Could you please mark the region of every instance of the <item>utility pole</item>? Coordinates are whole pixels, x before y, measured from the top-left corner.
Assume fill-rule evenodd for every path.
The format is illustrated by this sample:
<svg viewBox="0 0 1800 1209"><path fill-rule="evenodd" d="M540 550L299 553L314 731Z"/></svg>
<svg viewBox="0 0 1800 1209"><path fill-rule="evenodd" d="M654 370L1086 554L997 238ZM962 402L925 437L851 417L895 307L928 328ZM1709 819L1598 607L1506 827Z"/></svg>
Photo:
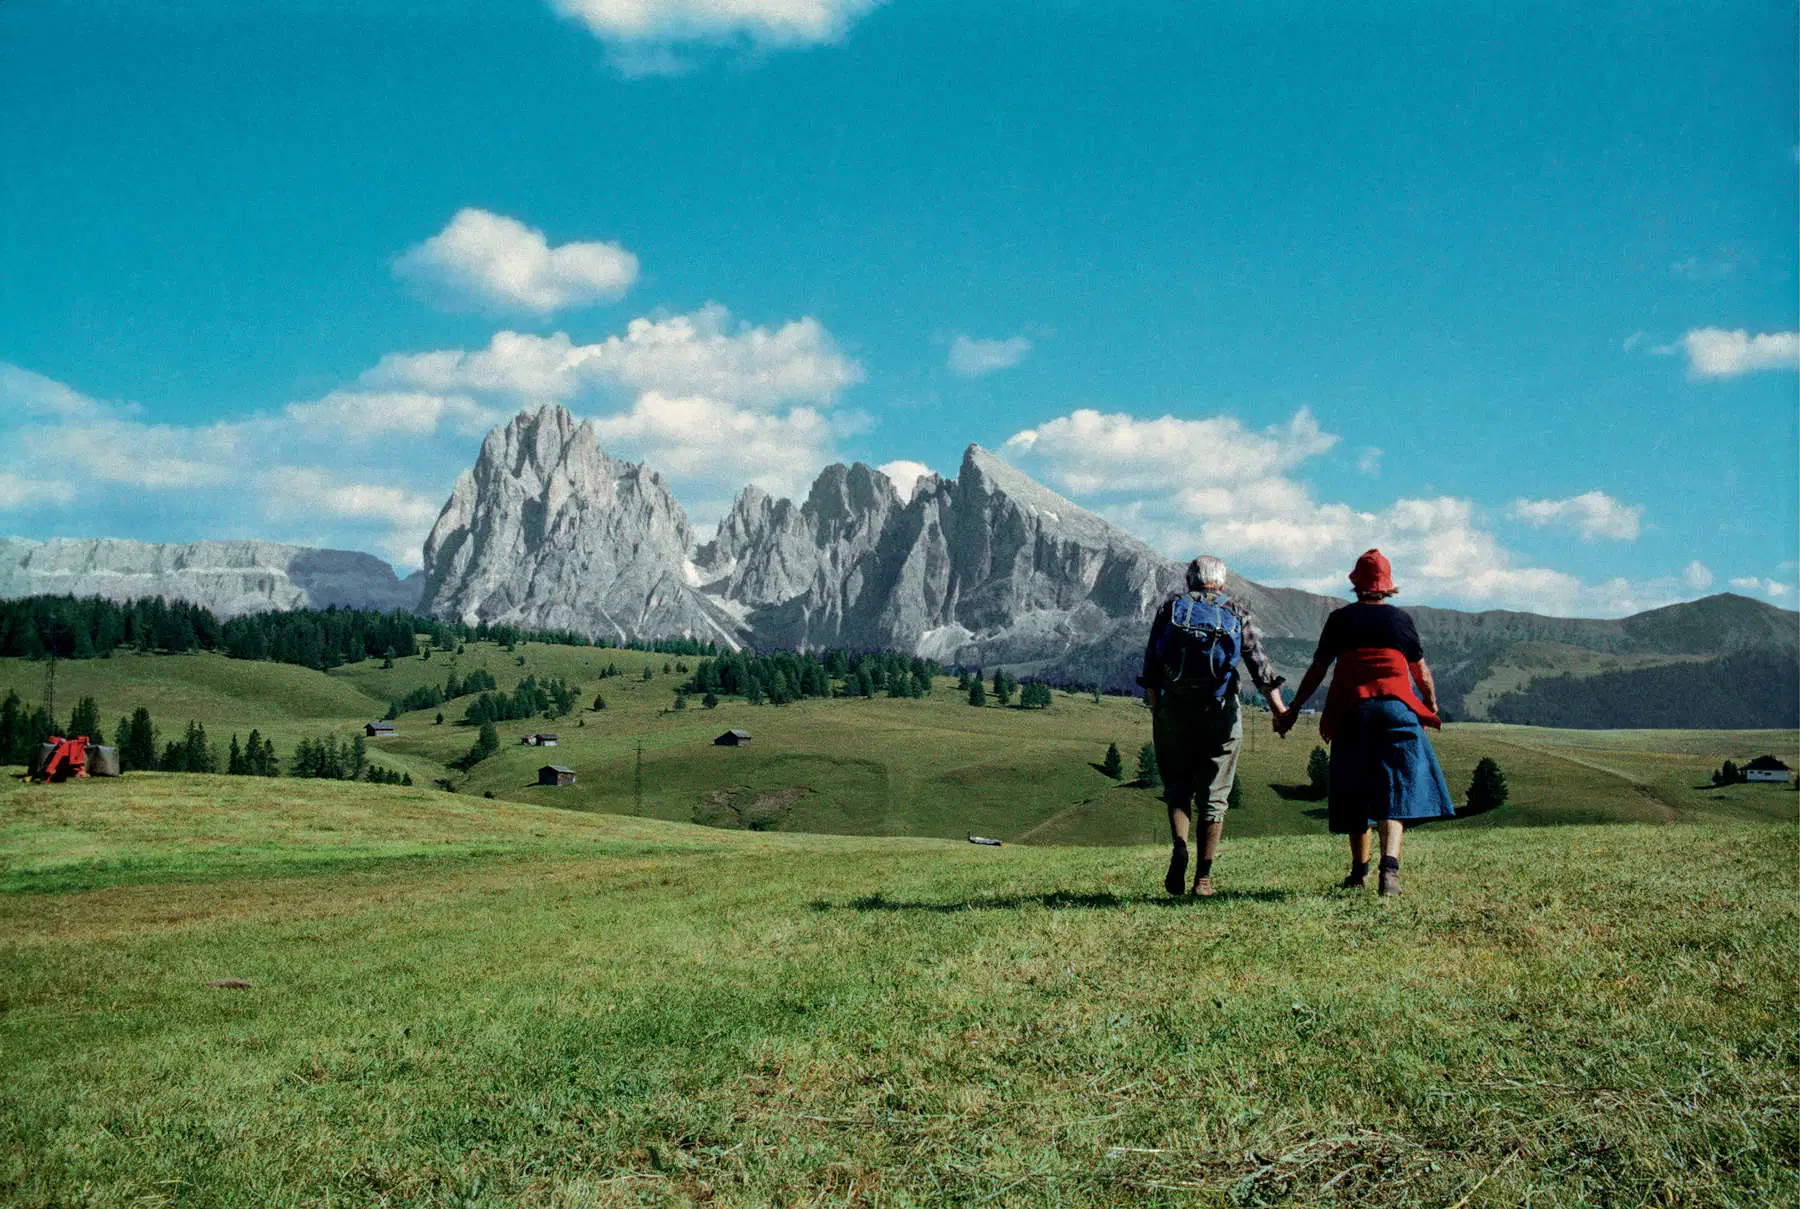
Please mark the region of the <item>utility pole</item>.
<svg viewBox="0 0 1800 1209"><path fill-rule="evenodd" d="M636 740L636 755L634 775L634 815L643 816L643 741L640 734Z"/></svg>
<svg viewBox="0 0 1800 1209"><path fill-rule="evenodd" d="M57 655L53 648L48 655L45 685L45 709L51 720L53 731L60 730L56 721L56 679Z"/></svg>

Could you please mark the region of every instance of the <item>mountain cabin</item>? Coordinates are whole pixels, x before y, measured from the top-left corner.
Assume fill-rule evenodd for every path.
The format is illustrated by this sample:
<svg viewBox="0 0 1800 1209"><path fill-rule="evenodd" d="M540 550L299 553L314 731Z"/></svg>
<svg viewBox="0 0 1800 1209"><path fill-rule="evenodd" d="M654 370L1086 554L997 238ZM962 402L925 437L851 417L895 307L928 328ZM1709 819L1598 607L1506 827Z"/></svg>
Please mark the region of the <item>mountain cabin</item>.
<svg viewBox="0 0 1800 1209"><path fill-rule="evenodd" d="M365 737L375 739L395 737L398 733L395 724L389 721L376 721L365 724Z"/></svg>
<svg viewBox="0 0 1800 1209"><path fill-rule="evenodd" d="M544 765L538 771L538 785L543 786L553 786L557 787L575 784L576 774L574 770L566 767L554 765Z"/></svg>
<svg viewBox="0 0 1800 1209"><path fill-rule="evenodd" d="M550 747L557 746L559 742L558 735L549 733L538 733L522 736L520 740L520 744L544 747Z"/></svg>
<svg viewBox="0 0 1800 1209"><path fill-rule="evenodd" d="M748 732L736 728L725 732L714 740L715 745L736 747L747 744L752 739Z"/></svg>
<svg viewBox="0 0 1800 1209"><path fill-rule="evenodd" d="M1790 779L1791 770L1784 762L1770 755L1763 755L1743 765L1743 774L1746 781L1753 782L1770 782L1785 783Z"/></svg>

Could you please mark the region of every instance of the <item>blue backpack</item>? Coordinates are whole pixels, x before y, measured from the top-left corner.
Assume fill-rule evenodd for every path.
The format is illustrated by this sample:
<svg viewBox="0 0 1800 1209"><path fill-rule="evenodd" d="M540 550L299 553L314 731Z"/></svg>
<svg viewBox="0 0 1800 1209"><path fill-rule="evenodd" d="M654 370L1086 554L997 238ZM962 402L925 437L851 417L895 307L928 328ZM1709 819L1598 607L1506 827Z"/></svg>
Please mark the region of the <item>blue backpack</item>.
<svg viewBox="0 0 1800 1209"><path fill-rule="evenodd" d="M1237 665L1242 649L1242 623L1238 615L1225 607L1223 596L1216 602L1199 599L1191 595L1177 595L1171 602L1169 622L1160 635L1156 655L1164 674L1164 687L1175 692L1207 696L1223 701L1235 690Z"/></svg>

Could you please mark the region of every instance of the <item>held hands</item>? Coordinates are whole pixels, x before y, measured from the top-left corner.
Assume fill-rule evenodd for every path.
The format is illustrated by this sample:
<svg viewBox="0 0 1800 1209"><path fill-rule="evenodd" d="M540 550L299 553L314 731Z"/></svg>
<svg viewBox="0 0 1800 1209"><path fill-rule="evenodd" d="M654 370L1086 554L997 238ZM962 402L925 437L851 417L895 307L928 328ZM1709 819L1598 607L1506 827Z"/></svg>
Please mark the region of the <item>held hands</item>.
<svg viewBox="0 0 1800 1209"><path fill-rule="evenodd" d="M1284 710L1271 710L1272 728L1277 736L1284 738L1292 728L1297 720L1298 712L1296 708L1290 707Z"/></svg>

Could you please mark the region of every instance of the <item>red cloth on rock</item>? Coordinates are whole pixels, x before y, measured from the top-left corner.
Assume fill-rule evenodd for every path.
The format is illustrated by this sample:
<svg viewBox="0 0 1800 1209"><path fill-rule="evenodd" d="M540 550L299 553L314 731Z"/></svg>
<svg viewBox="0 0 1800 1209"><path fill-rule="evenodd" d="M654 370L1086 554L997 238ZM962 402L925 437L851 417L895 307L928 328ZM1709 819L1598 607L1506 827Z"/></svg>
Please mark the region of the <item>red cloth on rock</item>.
<svg viewBox="0 0 1800 1209"><path fill-rule="evenodd" d="M1333 677L1320 723L1320 736L1329 743L1340 719L1358 701L1378 697L1393 697L1407 705L1425 726L1441 729L1441 720L1417 698L1406 658L1399 650L1369 647L1344 650L1337 655Z"/></svg>

